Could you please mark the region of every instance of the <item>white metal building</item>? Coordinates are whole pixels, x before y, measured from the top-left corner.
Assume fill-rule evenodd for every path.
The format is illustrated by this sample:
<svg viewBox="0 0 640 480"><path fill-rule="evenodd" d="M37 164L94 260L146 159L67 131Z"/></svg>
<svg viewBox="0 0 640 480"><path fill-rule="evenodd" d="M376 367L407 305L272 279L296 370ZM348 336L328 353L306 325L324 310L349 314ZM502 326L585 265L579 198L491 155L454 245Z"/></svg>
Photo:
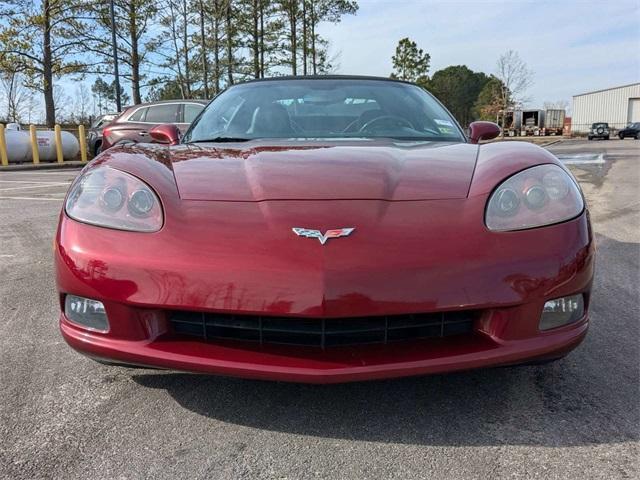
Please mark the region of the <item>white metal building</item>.
<svg viewBox="0 0 640 480"><path fill-rule="evenodd" d="M617 129L624 128L629 122L640 122L640 83L628 85L590 92L573 96L573 102L571 126L573 132L587 132L593 122L608 122L611 128Z"/></svg>

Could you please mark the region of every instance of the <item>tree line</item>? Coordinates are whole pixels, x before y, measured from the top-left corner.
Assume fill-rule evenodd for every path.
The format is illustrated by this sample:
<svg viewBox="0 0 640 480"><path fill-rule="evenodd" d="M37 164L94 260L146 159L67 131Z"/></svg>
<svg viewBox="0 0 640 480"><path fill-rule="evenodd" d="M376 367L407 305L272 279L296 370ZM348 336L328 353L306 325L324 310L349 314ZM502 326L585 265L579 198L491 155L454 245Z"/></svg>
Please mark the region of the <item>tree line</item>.
<svg viewBox="0 0 640 480"><path fill-rule="evenodd" d="M285 74L300 75L329 73L335 69L335 57L331 57L328 40L319 35L317 26L322 22L340 22L343 16L357 14L357 0L113 0L117 51L121 77L120 95L124 104L175 98L210 98L231 84L249 79ZM33 94L42 95L47 127L56 123L56 117L66 105L71 109L71 121L87 122L92 101L99 112L112 111L116 94L111 33L111 0L4 0L0 7L0 89L5 91L7 120L30 119L38 103ZM525 101L524 95L531 82L532 74L516 52L509 51L499 57L494 73L475 72L464 65L449 66L430 75L431 57L407 37L398 42L393 58L391 77L414 82L433 93L464 127L476 119L496 120L500 114ZM74 101L58 86L61 78L82 79L89 74L96 79L89 92L84 82L77 82Z"/></svg>
<svg viewBox="0 0 640 480"><path fill-rule="evenodd" d="M359 8L356 0L113 0L118 61L122 79L122 92L133 104L142 102L142 91L149 91L146 100L169 98L209 98L231 84L248 79L284 74L301 75L328 73L335 67L328 41L319 34L317 28L321 22L339 23L343 16L355 14ZM93 95L106 99L115 94L115 84L103 79L113 74L110 0L4 0L0 6L0 77L12 86L10 103L16 104L16 92L24 93L24 89L41 94L44 100L45 122L50 128L56 121L56 83L63 78L81 78L86 75L98 75L92 90Z"/></svg>
<svg viewBox="0 0 640 480"><path fill-rule="evenodd" d="M532 81L533 74L515 51L510 50L499 56L494 73L488 74L481 72L474 72L465 65L448 66L429 76L431 55L419 48L415 41L405 37L399 41L392 59L393 69L391 77L416 83L429 91L445 105L463 127L476 120L504 121L504 116L499 114L527 102L526 92Z"/></svg>

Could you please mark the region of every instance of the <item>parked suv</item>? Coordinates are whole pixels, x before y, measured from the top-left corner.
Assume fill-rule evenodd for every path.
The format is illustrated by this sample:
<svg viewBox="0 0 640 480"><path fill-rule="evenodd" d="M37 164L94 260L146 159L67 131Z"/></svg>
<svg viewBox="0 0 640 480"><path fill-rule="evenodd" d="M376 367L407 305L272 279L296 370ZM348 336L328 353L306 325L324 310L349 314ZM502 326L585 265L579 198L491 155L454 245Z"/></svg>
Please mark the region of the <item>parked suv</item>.
<svg viewBox="0 0 640 480"><path fill-rule="evenodd" d="M619 131L618 135L621 140L627 137L632 137L636 139L640 139L640 122L636 123L631 123L625 128Z"/></svg>
<svg viewBox="0 0 640 480"><path fill-rule="evenodd" d="M155 125L166 123L174 123L183 134L190 124L206 106L209 101L199 100L169 100L136 105L125 109L123 113L103 130L102 151L116 144L127 143L152 142L149 131Z"/></svg>
<svg viewBox="0 0 640 480"><path fill-rule="evenodd" d="M610 138L609 126L608 123L602 122L598 122L592 124L590 131L588 135L588 140L591 140L595 138L599 138L609 140Z"/></svg>

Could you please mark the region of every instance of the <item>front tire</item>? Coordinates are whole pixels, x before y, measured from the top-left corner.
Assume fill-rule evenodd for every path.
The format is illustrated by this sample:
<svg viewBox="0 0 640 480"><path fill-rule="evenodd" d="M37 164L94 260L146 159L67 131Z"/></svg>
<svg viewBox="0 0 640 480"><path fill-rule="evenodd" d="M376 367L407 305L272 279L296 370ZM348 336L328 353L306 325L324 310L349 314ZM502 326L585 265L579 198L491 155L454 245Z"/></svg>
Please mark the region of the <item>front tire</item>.
<svg viewBox="0 0 640 480"><path fill-rule="evenodd" d="M588 140L590 141L594 139L593 138L592 136L588 136Z"/></svg>
<svg viewBox="0 0 640 480"><path fill-rule="evenodd" d="M603 138L606 140L610 140L610 136L608 135Z"/></svg>
<svg viewBox="0 0 640 480"><path fill-rule="evenodd" d="M623 140L625 138L624 135L625 134L619 133L618 136L620 140Z"/></svg>

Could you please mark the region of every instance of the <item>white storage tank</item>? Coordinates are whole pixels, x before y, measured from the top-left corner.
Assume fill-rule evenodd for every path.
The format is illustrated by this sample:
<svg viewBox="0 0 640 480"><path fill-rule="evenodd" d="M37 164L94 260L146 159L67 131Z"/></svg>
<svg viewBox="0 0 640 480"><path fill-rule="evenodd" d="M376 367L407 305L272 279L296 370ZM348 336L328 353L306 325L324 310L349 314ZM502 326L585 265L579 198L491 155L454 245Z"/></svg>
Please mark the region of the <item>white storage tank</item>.
<svg viewBox="0 0 640 480"><path fill-rule="evenodd" d="M7 124L5 132L5 136L7 147L7 155L10 163L32 162L32 155L29 131L23 129L17 124ZM57 154L55 144L55 132L50 130L36 132L38 147L39 157L41 161L57 161ZM61 131L61 137L63 156L65 160L72 160L76 158L80 149L79 140L71 132Z"/></svg>
<svg viewBox="0 0 640 480"><path fill-rule="evenodd" d="M24 132L22 132L18 124L6 124L5 137L8 161L11 163L20 163L32 160L31 159L31 150L28 132L26 138L26 143L24 139Z"/></svg>

